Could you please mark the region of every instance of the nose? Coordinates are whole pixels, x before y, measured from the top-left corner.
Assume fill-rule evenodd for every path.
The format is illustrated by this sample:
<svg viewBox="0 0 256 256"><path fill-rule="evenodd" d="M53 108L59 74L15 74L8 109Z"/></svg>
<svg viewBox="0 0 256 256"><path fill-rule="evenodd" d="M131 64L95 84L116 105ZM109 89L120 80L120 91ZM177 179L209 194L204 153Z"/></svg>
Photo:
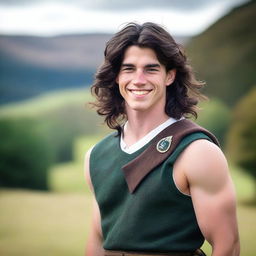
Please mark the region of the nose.
<svg viewBox="0 0 256 256"><path fill-rule="evenodd" d="M146 82L146 78L144 72L141 70L136 70L138 71L134 74L134 78L133 81L134 85L139 85L137 86L144 85Z"/></svg>

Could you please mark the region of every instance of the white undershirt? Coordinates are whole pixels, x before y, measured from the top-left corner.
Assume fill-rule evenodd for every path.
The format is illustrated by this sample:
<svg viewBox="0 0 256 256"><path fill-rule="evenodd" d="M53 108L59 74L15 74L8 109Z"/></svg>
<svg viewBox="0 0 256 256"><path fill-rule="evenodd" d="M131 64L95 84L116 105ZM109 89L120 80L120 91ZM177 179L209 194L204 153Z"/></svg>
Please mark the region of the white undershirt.
<svg viewBox="0 0 256 256"><path fill-rule="evenodd" d="M151 131L146 135L138 141L132 145L128 147L124 141L123 138L123 136L121 136L120 143L121 150L125 152L126 153L131 154L135 152L141 148L154 138L154 137L167 127L176 122L180 120L178 120L173 118L169 118L168 120L161 124L157 127ZM124 130L127 125L128 121L127 121L124 126ZM183 119L182 117L181 119Z"/></svg>

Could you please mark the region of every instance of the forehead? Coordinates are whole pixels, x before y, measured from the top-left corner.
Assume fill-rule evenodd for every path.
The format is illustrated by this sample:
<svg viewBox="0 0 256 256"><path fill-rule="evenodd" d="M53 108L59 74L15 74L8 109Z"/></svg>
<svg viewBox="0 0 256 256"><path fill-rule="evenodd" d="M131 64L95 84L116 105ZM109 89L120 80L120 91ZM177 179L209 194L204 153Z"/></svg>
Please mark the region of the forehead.
<svg viewBox="0 0 256 256"><path fill-rule="evenodd" d="M129 47L126 50L124 54L123 63L131 63L136 62L143 63L147 63L147 62L160 64L160 63L155 52L155 51L150 48L144 48L137 46L133 45Z"/></svg>

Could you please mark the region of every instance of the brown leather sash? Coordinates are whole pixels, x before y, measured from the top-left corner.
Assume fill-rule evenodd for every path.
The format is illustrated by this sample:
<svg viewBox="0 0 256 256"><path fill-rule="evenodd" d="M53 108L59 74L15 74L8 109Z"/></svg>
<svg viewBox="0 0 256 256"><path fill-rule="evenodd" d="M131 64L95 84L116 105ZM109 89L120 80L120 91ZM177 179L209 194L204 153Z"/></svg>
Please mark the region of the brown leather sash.
<svg viewBox="0 0 256 256"><path fill-rule="evenodd" d="M138 252L131 252L115 251L111 251L105 250L104 256L192 256L194 255L193 252L187 252L181 253L183 252L171 253L156 253Z"/></svg>
<svg viewBox="0 0 256 256"><path fill-rule="evenodd" d="M127 164L122 167L125 177L130 193L134 193L134 192L137 187L146 176L156 167L168 158L173 152L177 146L185 136L197 132L202 132L208 136L215 144L219 146L219 142L214 135L202 127L187 119L183 119L174 123L166 128L157 135L152 141L149 147L137 157ZM162 145L158 143L162 141Z"/></svg>

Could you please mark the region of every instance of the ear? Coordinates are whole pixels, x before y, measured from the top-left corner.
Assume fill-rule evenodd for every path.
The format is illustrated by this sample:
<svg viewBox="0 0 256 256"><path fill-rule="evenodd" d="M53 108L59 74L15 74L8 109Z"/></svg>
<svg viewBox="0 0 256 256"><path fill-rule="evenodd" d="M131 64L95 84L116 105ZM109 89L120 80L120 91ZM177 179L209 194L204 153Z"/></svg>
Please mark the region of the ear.
<svg viewBox="0 0 256 256"><path fill-rule="evenodd" d="M172 69L167 72L166 81L166 86L167 86L171 85L174 81L176 76L176 69Z"/></svg>
<svg viewBox="0 0 256 256"><path fill-rule="evenodd" d="M119 76L118 74L115 80L116 83L119 84Z"/></svg>

